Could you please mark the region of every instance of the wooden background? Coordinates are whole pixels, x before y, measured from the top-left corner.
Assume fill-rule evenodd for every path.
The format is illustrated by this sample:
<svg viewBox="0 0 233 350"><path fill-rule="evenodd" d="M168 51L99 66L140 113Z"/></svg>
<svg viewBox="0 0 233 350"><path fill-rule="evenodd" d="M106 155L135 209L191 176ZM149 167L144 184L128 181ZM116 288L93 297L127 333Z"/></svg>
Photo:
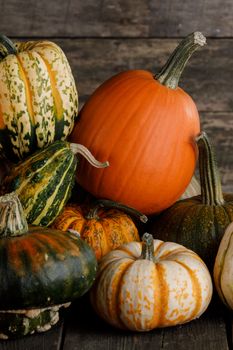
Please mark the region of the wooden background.
<svg viewBox="0 0 233 350"><path fill-rule="evenodd" d="M0 31L15 40L48 39L55 41L63 48L70 62L79 91L81 105L99 84L116 73L128 69L146 69L157 73L181 38L194 31L202 31L207 37L207 46L195 53L183 75L180 85L191 95L197 104L200 113L202 128L209 134L216 148L224 190L233 191L233 0L83 0L6 0L0 0ZM36 349L53 350L62 348L66 350L91 349L154 349L207 349L226 350L232 343L232 325L222 316L205 316L198 321L179 327L172 328L167 331L157 330L146 337L141 334L130 334L119 332L115 332L98 319L93 313L89 320L90 314L80 301L70 312L69 321L66 325L62 323L47 334L24 338L19 342L0 342L0 350L20 349L29 350Z"/></svg>

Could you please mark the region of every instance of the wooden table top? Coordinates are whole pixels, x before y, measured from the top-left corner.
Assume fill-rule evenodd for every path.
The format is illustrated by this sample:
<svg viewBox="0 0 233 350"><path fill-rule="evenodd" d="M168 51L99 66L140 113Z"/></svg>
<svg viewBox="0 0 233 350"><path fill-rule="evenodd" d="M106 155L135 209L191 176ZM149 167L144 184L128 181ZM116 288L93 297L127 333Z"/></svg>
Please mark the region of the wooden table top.
<svg viewBox="0 0 233 350"><path fill-rule="evenodd" d="M232 313L224 307L216 297L212 302L210 306L206 312L198 319L183 325L168 328L158 329L148 332L139 333L117 330L107 324L98 317L92 310L88 301L88 298L84 297L75 302L70 308L66 310L58 325L47 332L26 337L15 340L0 341L0 350L104 350L138 350L159 350L163 349L170 350L203 350L222 350L233 349L232 330L233 321Z"/></svg>

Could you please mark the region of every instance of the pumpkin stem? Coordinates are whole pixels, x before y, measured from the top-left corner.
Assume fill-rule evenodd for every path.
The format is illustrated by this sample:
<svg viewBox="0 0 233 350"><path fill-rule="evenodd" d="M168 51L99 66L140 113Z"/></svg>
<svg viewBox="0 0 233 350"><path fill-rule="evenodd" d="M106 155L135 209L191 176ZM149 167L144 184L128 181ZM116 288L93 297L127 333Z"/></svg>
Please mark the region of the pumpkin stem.
<svg viewBox="0 0 233 350"><path fill-rule="evenodd" d="M154 248L153 237L152 235L148 233L144 233L142 237L142 252L140 258L140 259L144 259L149 260L154 262L155 261L154 252Z"/></svg>
<svg viewBox="0 0 233 350"><path fill-rule="evenodd" d="M73 153L76 154L81 154L84 158L88 160L89 163L93 166L97 168L104 168L109 166L109 162L108 161L104 162L100 162L94 158L94 157L88 149L84 146L80 144L70 143L70 147Z"/></svg>
<svg viewBox="0 0 233 350"><path fill-rule="evenodd" d="M194 32L185 37L176 48L173 52L164 66L159 73L155 77L161 84L167 87L173 89L177 89L181 75L188 61L194 52L200 47L206 45L206 39L201 32Z"/></svg>
<svg viewBox="0 0 233 350"><path fill-rule="evenodd" d="M28 232L28 225L24 213L21 203L16 193L14 192L5 195L0 197L0 216L1 220L0 227L0 237L9 237L20 236Z"/></svg>
<svg viewBox="0 0 233 350"><path fill-rule="evenodd" d="M105 199L100 199L95 202L95 208L93 209L97 208L97 211L99 207L118 209L121 210L127 214L131 215L139 219L141 222L146 223L148 220L147 216L143 214L135 209L123 204L109 200Z"/></svg>
<svg viewBox="0 0 233 350"><path fill-rule="evenodd" d="M221 186L221 182L219 173L216 162L215 153L206 133L202 132L199 136L196 137L196 141L198 146L199 152L199 169L200 175L201 191L202 203L206 205L224 205L224 200Z"/></svg>
<svg viewBox="0 0 233 350"><path fill-rule="evenodd" d="M2 59L6 57L7 55L12 54L17 54L17 50L15 46L11 40L9 38L2 34L0 34L0 58Z"/></svg>

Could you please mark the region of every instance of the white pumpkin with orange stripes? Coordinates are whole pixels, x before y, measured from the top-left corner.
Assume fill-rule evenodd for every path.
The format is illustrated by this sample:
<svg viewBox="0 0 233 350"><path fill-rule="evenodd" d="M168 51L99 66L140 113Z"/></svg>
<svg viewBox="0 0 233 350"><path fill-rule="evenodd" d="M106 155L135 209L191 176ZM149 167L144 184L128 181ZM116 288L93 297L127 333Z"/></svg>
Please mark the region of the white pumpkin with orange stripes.
<svg viewBox="0 0 233 350"><path fill-rule="evenodd" d="M68 62L61 48L53 42L45 41L32 41L13 44L9 39L4 36L0 36L0 151L9 159L16 160L23 159L28 155L33 153L37 148L43 148L56 140L65 140L72 130L74 124L74 120L78 112L78 96L73 76Z"/></svg>
<svg viewBox="0 0 233 350"><path fill-rule="evenodd" d="M209 271L204 263L196 253L176 243L153 240L152 234L144 233L142 242L133 242L125 244L109 253L101 260L97 279L91 291L91 301L94 308L101 317L113 326L134 331L147 331L159 327L165 327L185 323L199 317L206 309L210 302L212 295L212 283Z"/></svg>

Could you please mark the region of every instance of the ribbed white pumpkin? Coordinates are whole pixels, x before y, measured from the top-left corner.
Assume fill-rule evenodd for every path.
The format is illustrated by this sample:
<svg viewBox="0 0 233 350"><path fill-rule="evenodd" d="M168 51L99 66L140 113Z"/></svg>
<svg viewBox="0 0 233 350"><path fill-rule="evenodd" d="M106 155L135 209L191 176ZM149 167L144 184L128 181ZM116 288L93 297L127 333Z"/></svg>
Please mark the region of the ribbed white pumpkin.
<svg viewBox="0 0 233 350"><path fill-rule="evenodd" d="M227 306L233 310L233 223L231 223L226 229L221 241L215 261L214 268L214 280L217 291L219 295L222 300Z"/></svg>
<svg viewBox="0 0 233 350"><path fill-rule="evenodd" d="M153 240L152 236L146 233L143 237L143 242L133 242L125 244L107 254L100 262L97 280L91 292L91 301L95 310L102 318L115 327L137 331L148 331L154 328L177 325L190 321L200 316L206 309L211 299L212 293L212 281L207 267L197 254L176 243Z"/></svg>

